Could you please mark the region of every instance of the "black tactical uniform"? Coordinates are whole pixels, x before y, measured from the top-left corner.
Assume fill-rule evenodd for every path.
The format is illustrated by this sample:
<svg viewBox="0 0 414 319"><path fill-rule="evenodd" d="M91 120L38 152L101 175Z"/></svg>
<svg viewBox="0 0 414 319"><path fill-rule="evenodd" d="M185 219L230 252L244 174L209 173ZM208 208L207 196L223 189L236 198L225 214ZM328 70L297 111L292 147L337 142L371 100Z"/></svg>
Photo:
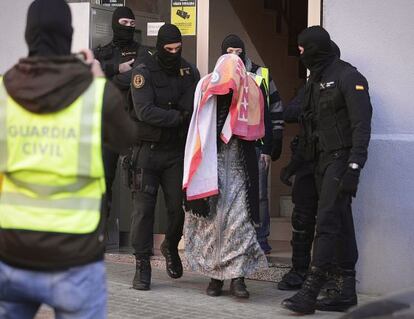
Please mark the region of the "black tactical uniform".
<svg viewBox="0 0 414 319"><path fill-rule="evenodd" d="M315 160L316 164L315 177L319 195L316 230L311 271L299 292L282 303L286 308L299 313L313 313L317 307L316 300L321 288L327 280L326 272L330 269L335 261L340 268L340 289L338 295L327 297L317 304L319 310L344 310L357 303L355 288L355 266L358 256L351 206L351 197L356 195L360 171L367 159L367 151L370 138L372 110L366 79L350 64L338 59L330 50L330 35L322 28L318 26L309 28L302 32L297 43L305 49L301 59L312 72L306 89L303 119L304 130L300 140L300 151L306 159Z"/></svg>
<svg viewBox="0 0 414 319"><path fill-rule="evenodd" d="M178 244L181 238L184 219L184 213L182 207L182 184L184 149L187 131L192 111L195 88L199 78L199 74L196 68L181 58L180 54L176 55L167 52L162 48L165 44L181 42L181 34L177 28L170 24L166 24L159 30L157 45L158 52L148 59L146 63L138 65L133 71L131 87L132 91L133 109L130 114L136 122L140 132L140 137L132 155L132 163L134 174L131 185L134 205L131 226L131 243L134 249L137 261L137 272L133 283L134 288L142 290L149 289L150 279L149 256L152 255L154 215L158 189L161 185L164 195L168 213L168 226L165 240L160 249L167 260L167 272L173 278L179 278L182 274L182 268L177 249Z"/></svg>
<svg viewBox="0 0 414 319"><path fill-rule="evenodd" d="M281 181L290 186L291 184L289 180L292 175L296 175L292 189L292 201L294 204L291 220L292 224L292 238L291 242L292 250L292 268L282 279L278 284L278 289L283 290L293 290L300 289L306 277L311 259L311 251L315 230L315 226L318 202L318 192L316 186L314 173L315 165L313 160L309 161L304 161L297 152L298 144L298 135L291 143L292 157L291 162L281 172ZM297 123L301 117L305 95L305 86L300 88L295 98L289 103L284 111L284 120L288 123ZM340 48L332 41L331 43L332 49L337 57L340 57Z"/></svg>
<svg viewBox="0 0 414 319"><path fill-rule="evenodd" d="M278 289L283 290L293 290L300 289L305 279L310 264L312 243L314 238L316 212L317 214L318 194L315 183L314 170L314 161L304 161L298 157L298 136L292 140L291 144L292 158L290 164L281 170L281 181L289 186L293 185L289 180L292 175L296 175L292 189L292 200L294 207L291 218L292 228L292 238L291 242L292 250L292 267L288 273L284 275L282 279L278 284ZM297 123L301 115L305 92L304 85L299 91L297 95L287 106L284 113L284 120L288 123Z"/></svg>
<svg viewBox="0 0 414 319"><path fill-rule="evenodd" d="M133 40L135 28L119 25L119 18L126 18L136 20L132 10L126 7L120 7L115 10L112 18L113 40L105 46L100 46L94 49L94 56L100 63L105 75L123 94L125 103L130 86L132 70L122 73L119 72L119 65L125 62L133 60L136 64L138 60L144 60L149 54L149 50ZM107 192L105 196L106 210L108 214L111 208L112 200L112 185L115 178L117 165L119 154L114 152L105 146L103 148L103 157L105 173L105 179ZM118 232L116 219L120 216L111 215L108 224L109 234ZM108 235L107 242L107 247L118 246L117 240ZM121 104L119 107L123 107Z"/></svg>

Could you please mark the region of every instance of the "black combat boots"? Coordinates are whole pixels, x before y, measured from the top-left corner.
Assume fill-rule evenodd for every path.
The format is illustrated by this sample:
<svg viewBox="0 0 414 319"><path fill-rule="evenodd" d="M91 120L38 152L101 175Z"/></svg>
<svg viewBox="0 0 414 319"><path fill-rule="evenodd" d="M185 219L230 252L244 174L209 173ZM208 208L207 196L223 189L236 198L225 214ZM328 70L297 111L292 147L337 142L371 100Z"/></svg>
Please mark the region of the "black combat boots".
<svg viewBox="0 0 414 319"><path fill-rule="evenodd" d="M317 298L321 289L326 281L326 273L320 269L313 266L301 288L295 295L290 298L286 299L282 302L282 306L294 312L302 314L313 314L315 311Z"/></svg>
<svg viewBox="0 0 414 319"><path fill-rule="evenodd" d="M332 311L343 312L347 311L351 307L357 305L357 297L355 289L355 270L350 270L340 269L336 281L337 286L337 290L333 291L327 296L323 298L318 300L316 304L316 309L323 311Z"/></svg>
<svg viewBox="0 0 414 319"><path fill-rule="evenodd" d="M277 286L279 290L299 290L304 282L306 278L307 272L307 270L304 270L296 269L292 267L289 271L289 272L284 275L281 280L278 284L278 286Z"/></svg>
<svg viewBox="0 0 414 319"><path fill-rule="evenodd" d="M206 291L207 295L214 297L216 296L220 296L222 292L223 283L225 283L221 280L214 279L212 278L208 286Z"/></svg>
<svg viewBox="0 0 414 319"><path fill-rule="evenodd" d="M246 285L244 281L244 277L238 277L240 278L235 278L231 280L230 289L230 293L234 296L238 298L249 298L249 293L246 288Z"/></svg>
<svg viewBox="0 0 414 319"><path fill-rule="evenodd" d="M181 259L178 253L178 249L169 247L169 243L168 242L164 240L160 248L162 254L165 258L166 262L166 269L167 273L171 278L176 279L182 277L183 273L183 268L182 264Z"/></svg>
<svg viewBox="0 0 414 319"><path fill-rule="evenodd" d="M145 257L136 257L136 270L135 275L133 281L133 288L137 290L148 290L150 289L151 279L151 267L149 255Z"/></svg>

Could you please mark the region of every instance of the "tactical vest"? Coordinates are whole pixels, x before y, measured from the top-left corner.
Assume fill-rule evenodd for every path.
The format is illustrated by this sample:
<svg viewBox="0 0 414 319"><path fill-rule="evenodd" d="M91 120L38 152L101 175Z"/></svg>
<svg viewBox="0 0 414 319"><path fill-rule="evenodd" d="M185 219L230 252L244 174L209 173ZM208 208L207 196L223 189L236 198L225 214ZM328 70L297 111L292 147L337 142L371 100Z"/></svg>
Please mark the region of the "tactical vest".
<svg viewBox="0 0 414 319"><path fill-rule="evenodd" d="M338 86L340 80L328 80L328 81L320 83L319 92L319 101L316 113L316 128L320 150L328 152L351 147L352 145L352 134L348 111L347 108L345 99Z"/></svg>
<svg viewBox="0 0 414 319"><path fill-rule="evenodd" d="M185 92L185 88L195 82L195 77L193 67L185 61L183 61L178 75L174 77L169 77L161 68L156 61L154 56L148 60L146 64L141 65L141 67L146 68L150 74L150 82L154 92L154 105L160 108L167 110L174 109L180 111L184 111L179 104L181 98ZM141 141L153 142L157 142L165 144L184 144L185 142L187 131L187 127L182 126L169 128L167 127L156 127L141 121L137 121L138 131L138 135ZM131 110L130 115L136 112Z"/></svg>
<svg viewBox="0 0 414 319"><path fill-rule="evenodd" d="M97 237L95 233L101 222L101 198L105 191L104 174L102 159L102 108L105 79L95 79L86 91L69 106L55 113L43 114L32 113L16 103L6 92L2 79L0 79L0 173L4 175L0 200L0 232L3 245L8 232L13 232L13 236L17 236L19 242L27 242L29 233L48 234L52 244L54 235L61 239L68 235L84 235L85 242ZM70 256L65 256L76 260L76 254L85 254L84 247L78 246L79 252L70 250ZM33 241L33 248L38 248ZM65 251L64 244L60 250ZM0 255L7 258L2 251Z"/></svg>

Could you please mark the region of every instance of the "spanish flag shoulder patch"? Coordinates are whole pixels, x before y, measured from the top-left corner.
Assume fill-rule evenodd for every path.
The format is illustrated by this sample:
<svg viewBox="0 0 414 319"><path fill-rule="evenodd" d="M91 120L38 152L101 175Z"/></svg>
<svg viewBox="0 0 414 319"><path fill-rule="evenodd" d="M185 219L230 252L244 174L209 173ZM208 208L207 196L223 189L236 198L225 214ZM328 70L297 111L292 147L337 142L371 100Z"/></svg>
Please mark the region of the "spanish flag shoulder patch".
<svg viewBox="0 0 414 319"><path fill-rule="evenodd" d="M356 90L360 90L361 91L365 90L364 86L362 85L356 85L355 88Z"/></svg>

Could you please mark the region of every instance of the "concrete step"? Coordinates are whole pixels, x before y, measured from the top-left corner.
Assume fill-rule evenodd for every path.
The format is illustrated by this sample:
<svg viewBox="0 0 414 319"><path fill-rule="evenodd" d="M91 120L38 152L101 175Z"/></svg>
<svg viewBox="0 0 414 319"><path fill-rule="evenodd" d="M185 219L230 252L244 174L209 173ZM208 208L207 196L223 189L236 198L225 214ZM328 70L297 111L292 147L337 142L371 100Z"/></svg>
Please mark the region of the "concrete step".
<svg viewBox="0 0 414 319"><path fill-rule="evenodd" d="M279 200L280 210L280 216L283 217L291 217L294 205L292 202L292 197L287 195L281 195Z"/></svg>
<svg viewBox="0 0 414 319"><path fill-rule="evenodd" d="M270 218L270 235L268 239L270 240L281 241L287 241L287 242L291 240L291 222L289 217L278 217L274 218Z"/></svg>
<svg viewBox="0 0 414 319"><path fill-rule="evenodd" d="M291 263L291 257L292 251L290 243L290 241L289 241L268 240L269 244L272 247L272 251L267 255L266 256L270 264L279 264L290 265Z"/></svg>

